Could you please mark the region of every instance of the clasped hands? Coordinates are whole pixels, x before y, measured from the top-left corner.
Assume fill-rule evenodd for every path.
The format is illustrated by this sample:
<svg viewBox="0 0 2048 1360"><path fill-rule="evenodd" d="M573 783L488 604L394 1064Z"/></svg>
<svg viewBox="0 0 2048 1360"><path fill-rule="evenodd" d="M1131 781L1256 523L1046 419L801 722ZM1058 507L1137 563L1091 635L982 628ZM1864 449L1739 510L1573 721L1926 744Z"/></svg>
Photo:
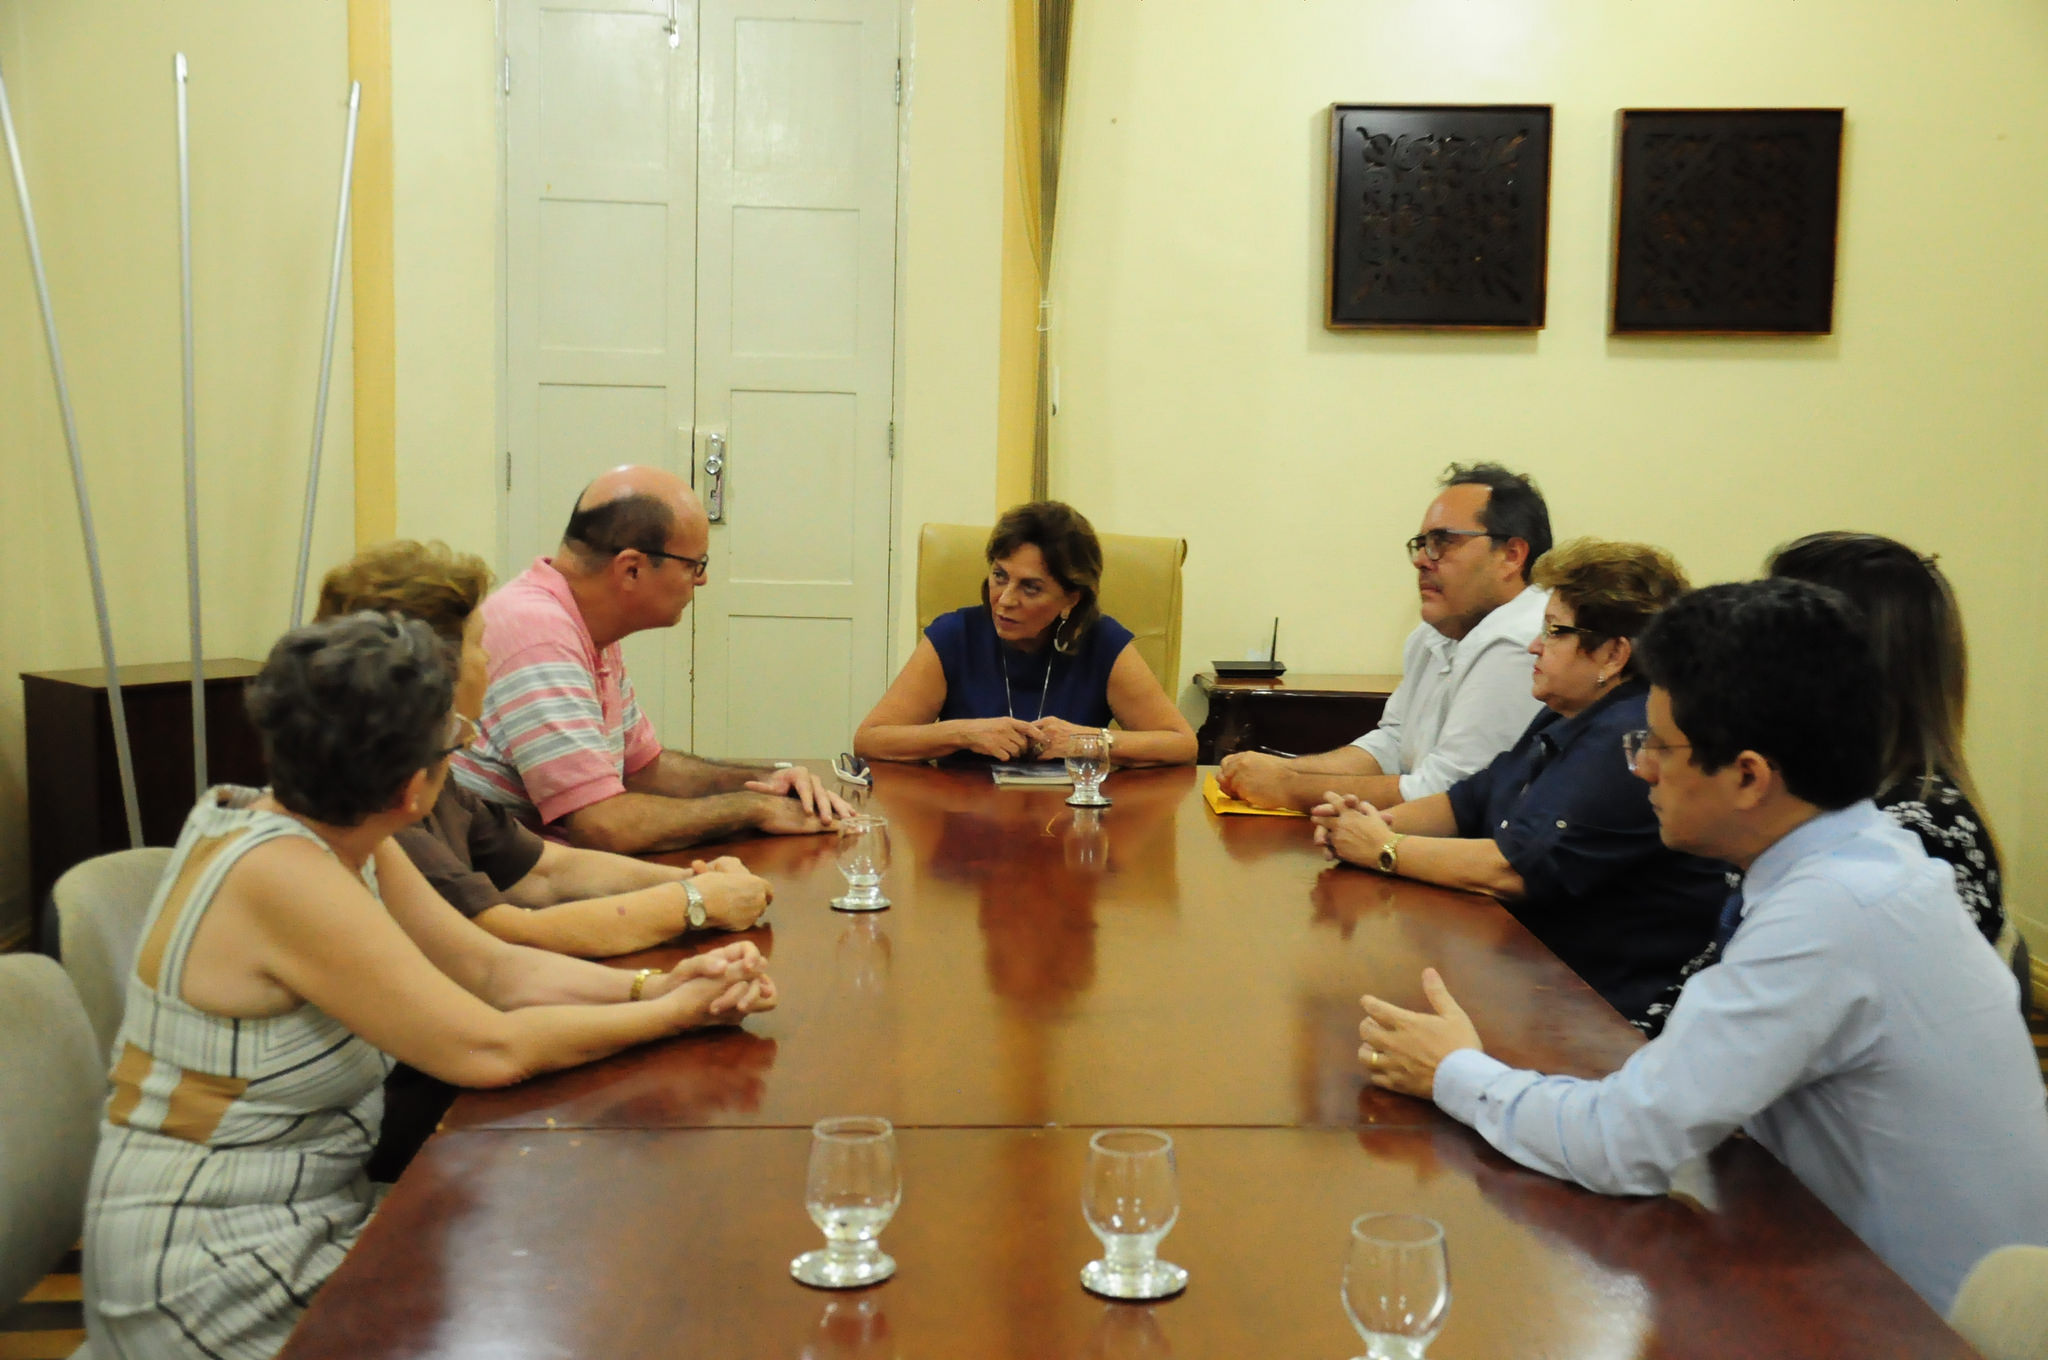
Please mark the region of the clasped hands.
<svg viewBox="0 0 2048 1360"><path fill-rule="evenodd" d="M1358 796L1326 791L1324 801L1311 808L1309 814L1315 824L1314 841L1332 858L1368 867L1377 867L1381 849L1395 836L1387 814Z"/></svg>
<svg viewBox="0 0 2048 1360"><path fill-rule="evenodd" d="M962 720L957 733L966 749L1002 760L1013 760L1020 757L1051 760L1063 759L1071 753L1074 736L1099 734L1102 728L1081 726L1055 716L1048 716L1031 723L1011 717Z"/></svg>
<svg viewBox="0 0 2048 1360"><path fill-rule="evenodd" d="M670 971L648 978L642 999L653 1000L672 995L681 1012L682 1027L737 1022L749 1015L773 1009L779 1001L775 985L765 971L765 958L750 940L729 943L680 960Z"/></svg>

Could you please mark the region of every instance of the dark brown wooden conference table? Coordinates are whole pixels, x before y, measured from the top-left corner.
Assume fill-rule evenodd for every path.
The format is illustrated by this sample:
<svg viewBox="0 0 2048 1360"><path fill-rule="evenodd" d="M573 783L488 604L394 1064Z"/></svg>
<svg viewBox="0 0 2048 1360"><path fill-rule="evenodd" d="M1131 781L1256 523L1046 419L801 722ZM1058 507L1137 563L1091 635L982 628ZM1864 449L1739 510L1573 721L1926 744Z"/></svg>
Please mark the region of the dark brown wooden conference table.
<svg viewBox="0 0 2048 1360"><path fill-rule="evenodd" d="M783 1004L740 1028L683 1037L507 1090L464 1094L309 1311L284 1355L313 1357L1181 1357L1350 1357L1362 1351L1337 1291L1348 1222L1365 1210L1420 1211L1445 1224L1455 1298L1431 1357L1966 1357L1975 1353L1764 1151L1737 1139L1713 1156L1713 1211L1679 1199L1606 1199L1519 1168L1430 1105L1366 1087L1355 1058L1359 994L1419 1005L1419 969L1437 965L1503 1060L1588 1076L1612 1071L1640 1044L1637 1034L1495 903L1326 864L1299 819L1213 816L1192 769L1117 772L1105 786L1116 806L1078 815L1056 790L995 789L985 773L880 766L869 804L892 823L891 911L852 917L828 909L843 888L829 837L746 842L736 852L777 884L768 927L750 933L770 956ZM1166 1127L1175 1137L1184 1209L1160 1252L1192 1272L1184 1295L1152 1305L1110 1304L1081 1290L1078 1269L1099 1252L1078 1208L1087 1137L1096 1126ZM822 1294L790 1279L788 1260L822 1241L801 1202L810 1123L853 1112L896 1121L905 1200L882 1243L900 1262L896 1278L864 1291Z"/></svg>

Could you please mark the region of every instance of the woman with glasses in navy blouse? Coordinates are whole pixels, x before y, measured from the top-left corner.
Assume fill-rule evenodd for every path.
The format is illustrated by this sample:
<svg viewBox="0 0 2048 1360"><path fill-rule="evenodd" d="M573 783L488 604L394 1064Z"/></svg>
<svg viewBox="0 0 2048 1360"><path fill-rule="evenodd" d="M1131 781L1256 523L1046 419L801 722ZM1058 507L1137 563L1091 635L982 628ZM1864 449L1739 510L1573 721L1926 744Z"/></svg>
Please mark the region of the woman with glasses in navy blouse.
<svg viewBox="0 0 2048 1360"><path fill-rule="evenodd" d="M1493 895L1622 1014L1637 1023L1711 936L1728 891L1723 865L1665 848L1649 801L1650 787L1634 777L1624 738L1646 725L1647 684L1634 668L1633 639L1689 586L1670 555L1646 545L1583 539L1559 546L1537 562L1533 581L1550 589L1543 628L1532 643L1534 696L1546 705L1512 748L1487 767L1443 792L1382 812L1354 798L1336 797L1313 809L1317 840L1334 858L1435 884Z"/></svg>

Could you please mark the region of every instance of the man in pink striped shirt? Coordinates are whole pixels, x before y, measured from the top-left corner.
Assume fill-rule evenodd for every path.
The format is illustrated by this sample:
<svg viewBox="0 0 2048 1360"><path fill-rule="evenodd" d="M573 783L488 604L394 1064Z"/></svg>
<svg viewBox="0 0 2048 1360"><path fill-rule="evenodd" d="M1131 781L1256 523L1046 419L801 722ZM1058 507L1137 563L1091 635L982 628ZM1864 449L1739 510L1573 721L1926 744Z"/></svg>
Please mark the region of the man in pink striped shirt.
<svg viewBox="0 0 2048 1360"><path fill-rule="evenodd" d="M634 631L675 626L707 574L709 525L701 503L683 480L661 469L627 466L601 475L581 495L555 558L540 558L481 605L490 676L478 741L450 758L457 780L485 800L505 806L534 828L573 844L628 854L667 851L718 838L746 834L811 834L831 829L850 808L803 767L774 769L710 761L662 748L624 670L619 641Z"/></svg>

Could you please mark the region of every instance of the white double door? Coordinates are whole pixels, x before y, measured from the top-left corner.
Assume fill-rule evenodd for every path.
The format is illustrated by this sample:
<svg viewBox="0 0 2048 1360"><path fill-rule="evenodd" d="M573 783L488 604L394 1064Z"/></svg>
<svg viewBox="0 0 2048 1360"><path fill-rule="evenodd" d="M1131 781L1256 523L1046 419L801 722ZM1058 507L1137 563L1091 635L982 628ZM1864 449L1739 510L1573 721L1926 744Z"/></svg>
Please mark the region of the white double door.
<svg viewBox="0 0 2048 1360"><path fill-rule="evenodd" d="M555 547L580 488L605 467L638 462L685 472L709 501L707 458L723 453L722 516L712 527L710 575L679 627L629 638L626 659L642 704L667 744L714 756L825 756L840 750L886 683L898 82L896 0L506 0L507 478L503 569L508 576Z"/></svg>

